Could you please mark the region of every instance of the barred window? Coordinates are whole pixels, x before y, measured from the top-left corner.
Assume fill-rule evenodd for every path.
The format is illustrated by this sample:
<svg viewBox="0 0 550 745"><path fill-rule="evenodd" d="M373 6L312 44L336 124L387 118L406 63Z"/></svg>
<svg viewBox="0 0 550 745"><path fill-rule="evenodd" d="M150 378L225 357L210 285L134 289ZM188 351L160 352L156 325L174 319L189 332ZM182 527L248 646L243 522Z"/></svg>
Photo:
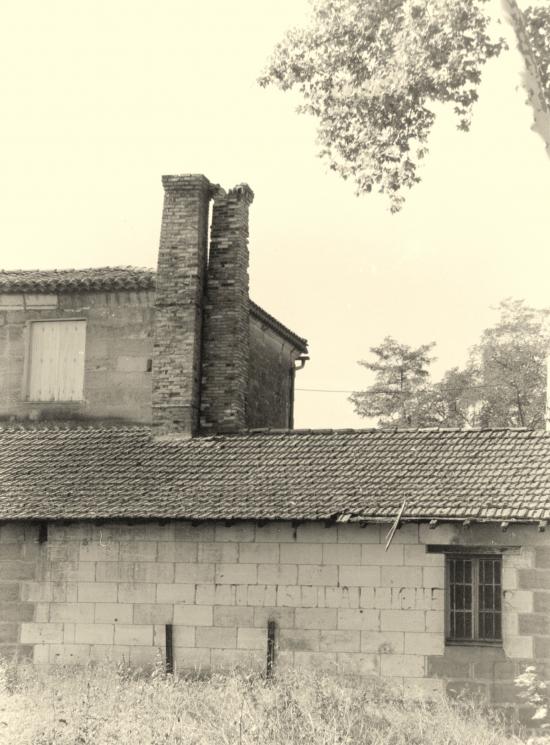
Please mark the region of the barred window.
<svg viewBox="0 0 550 745"><path fill-rule="evenodd" d="M447 641L498 643L502 638L502 600L501 577L501 556L448 556L447 563Z"/></svg>

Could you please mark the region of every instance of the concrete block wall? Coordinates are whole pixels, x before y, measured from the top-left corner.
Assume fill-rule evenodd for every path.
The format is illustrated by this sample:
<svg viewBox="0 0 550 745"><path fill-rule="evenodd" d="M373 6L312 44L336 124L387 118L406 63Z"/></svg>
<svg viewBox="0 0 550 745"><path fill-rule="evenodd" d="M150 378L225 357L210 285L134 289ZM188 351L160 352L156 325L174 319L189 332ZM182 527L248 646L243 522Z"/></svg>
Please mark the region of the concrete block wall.
<svg viewBox="0 0 550 745"><path fill-rule="evenodd" d="M381 675L405 693L438 691L458 683L479 684L497 701L515 702L507 676L534 659L546 660L550 643L544 608L550 591L547 538L533 527L504 533L496 526L466 529L444 526L433 531L415 524L399 529L387 553L383 548L387 526L376 526L270 523L262 527L252 523L176 523L49 525L47 543L37 544L37 528L26 526L0 528L0 556L4 562L0 592L4 598L0 615L4 653L12 653L16 643L37 662L80 662L112 656L139 665L151 663L164 649L165 624L173 624L175 657L178 669L245 667L265 670L268 619L276 621L276 667L300 666L355 675ZM504 647L446 647L444 633L444 554L426 552L426 545L494 545L498 542L507 547L522 546L504 553Z"/></svg>
<svg viewBox="0 0 550 745"><path fill-rule="evenodd" d="M60 292L56 294L34 294L22 293L0 294L0 420L91 420L151 423L151 373L154 291L136 291L84 292ZM29 347L29 321L83 319L87 322L84 379L84 399L78 402L64 403L26 401L25 363Z"/></svg>

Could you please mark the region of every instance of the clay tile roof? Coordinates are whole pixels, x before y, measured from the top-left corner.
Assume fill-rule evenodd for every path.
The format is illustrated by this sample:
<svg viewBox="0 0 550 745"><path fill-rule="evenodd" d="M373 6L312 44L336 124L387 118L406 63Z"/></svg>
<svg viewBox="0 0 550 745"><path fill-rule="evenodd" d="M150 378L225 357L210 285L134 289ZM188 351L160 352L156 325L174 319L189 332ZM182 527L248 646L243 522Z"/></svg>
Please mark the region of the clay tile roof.
<svg viewBox="0 0 550 745"><path fill-rule="evenodd" d="M128 266L81 269L45 270L0 270L0 293L49 293L66 292L132 290L155 290L156 282L156 273L153 269ZM295 333L255 303L250 300L250 313L292 344L301 352L307 352L307 341Z"/></svg>
<svg viewBox="0 0 550 745"><path fill-rule="evenodd" d="M0 520L31 519L187 518L192 519L329 519L345 515L347 519L394 518L406 498L405 519L550 520L550 433L523 430L451 431L382 431L378 430L344 431L249 432L236 435L165 441L155 440L147 427L41 427L0 428Z"/></svg>

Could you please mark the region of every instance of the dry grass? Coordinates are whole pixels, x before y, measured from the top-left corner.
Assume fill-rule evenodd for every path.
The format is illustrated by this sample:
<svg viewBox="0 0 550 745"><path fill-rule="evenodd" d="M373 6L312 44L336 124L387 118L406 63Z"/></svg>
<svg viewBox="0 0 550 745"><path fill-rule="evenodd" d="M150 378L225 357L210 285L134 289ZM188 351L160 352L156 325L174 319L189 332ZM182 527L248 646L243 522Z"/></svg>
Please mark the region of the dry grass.
<svg viewBox="0 0 550 745"><path fill-rule="evenodd" d="M114 664L81 669L58 668L42 673L29 666L0 668L0 742L16 745L225 745L517 745L521 740L505 733L501 723L472 705L453 705L443 699L431 703L406 701L395 698L379 683L355 684L316 674L292 672L267 684L262 678L237 674L172 678L156 671L151 674L137 674Z"/></svg>

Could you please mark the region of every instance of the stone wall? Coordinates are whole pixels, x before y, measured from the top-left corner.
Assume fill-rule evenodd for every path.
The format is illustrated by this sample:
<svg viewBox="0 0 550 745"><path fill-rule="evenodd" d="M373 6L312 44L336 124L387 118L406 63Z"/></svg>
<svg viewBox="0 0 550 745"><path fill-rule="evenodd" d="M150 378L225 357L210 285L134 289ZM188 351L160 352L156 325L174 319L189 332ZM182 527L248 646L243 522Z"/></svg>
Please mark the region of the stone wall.
<svg viewBox="0 0 550 745"><path fill-rule="evenodd" d="M149 423L151 419L151 380L153 291L117 291L113 292L79 292L52 294L0 294L0 419L27 419L36 421L42 419L95 419ZM25 363L29 347L29 322L48 319L83 319L87 320L84 381L84 400L70 403L26 402Z"/></svg>
<svg viewBox="0 0 550 745"><path fill-rule="evenodd" d="M168 524L49 525L47 542L39 544L37 526L7 526L0 528L0 594L2 603L0 636L5 654L12 654L16 643L37 662L81 662L113 655L139 665L150 663L164 647L165 624L173 624L176 666L180 669L230 667L265 668L268 619L276 621L276 666L303 666L355 675L381 675L405 692L438 690L476 684L495 702L516 702L511 680L521 667L535 658L545 676L550 642L546 606L550 584L548 537L531 526L503 533L497 526L463 528L447 526L430 530L424 525L407 525L398 531L387 553L383 541L387 527L348 525L324 527L323 523L270 523L262 527L245 521L228 527L222 524L176 522ZM503 555L504 639L503 647L444 646L444 554L426 552L426 544L508 545Z"/></svg>

